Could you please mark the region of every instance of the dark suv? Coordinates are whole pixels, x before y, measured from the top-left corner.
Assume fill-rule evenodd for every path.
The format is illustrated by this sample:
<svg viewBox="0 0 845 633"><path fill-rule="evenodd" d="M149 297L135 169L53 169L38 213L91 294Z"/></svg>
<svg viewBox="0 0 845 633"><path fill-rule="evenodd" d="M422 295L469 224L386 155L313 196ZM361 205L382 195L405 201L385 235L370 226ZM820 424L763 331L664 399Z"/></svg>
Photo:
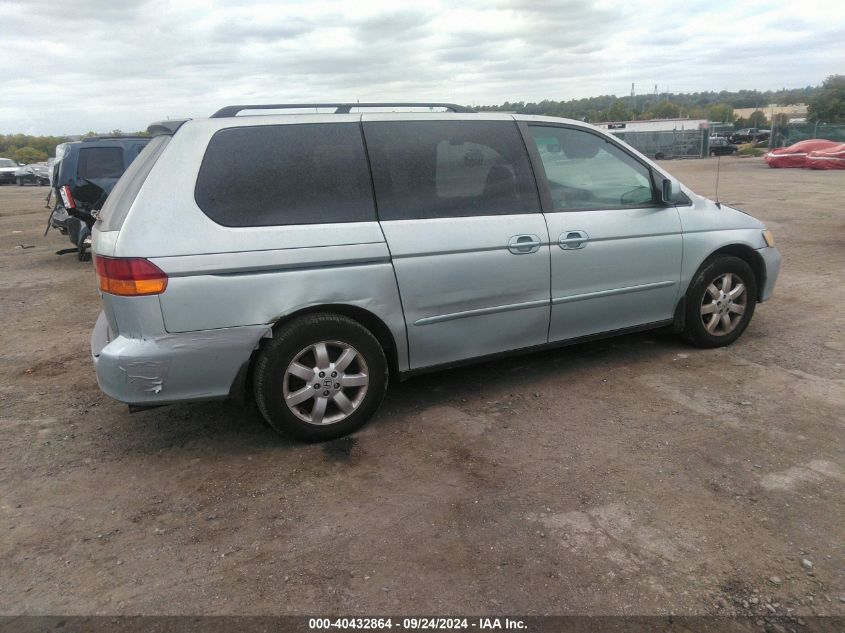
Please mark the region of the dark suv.
<svg viewBox="0 0 845 633"><path fill-rule="evenodd" d="M730 142L735 144L740 143L755 142L768 141L770 134L770 130L754 128L746 128L735 131L729 138Z"/></svg>
<svg viewBox="0 0 845 633"><path fill-rule="evenodd" d="M56 159L52 168L52 184L56 200L50 219L50 226L69 236L72 242L79 247L81 222L73 213L69 213L60 191L65 186L69 187L72 200L71 207L99 208L126 169L150 141L149 137L92 137L79 141L60 144L56 148Z"/></svg>

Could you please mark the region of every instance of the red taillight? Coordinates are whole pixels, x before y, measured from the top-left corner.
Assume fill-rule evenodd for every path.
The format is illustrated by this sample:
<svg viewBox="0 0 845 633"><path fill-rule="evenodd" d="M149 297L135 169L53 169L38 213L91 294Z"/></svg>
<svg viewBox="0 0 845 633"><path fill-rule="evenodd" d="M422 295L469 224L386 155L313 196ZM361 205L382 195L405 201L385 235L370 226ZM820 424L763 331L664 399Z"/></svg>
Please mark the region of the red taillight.
<svg viewBox="0 0 845 633"><path fill-rule="evenodd" d="M75 202L71 193L70 187L67 185L63 185L59 190L62 200L66 209L71 209L76 208Z"/></svg>
<svg viewBox="0 0 845 633"><path fill-rule="evenodd" d="M168 280L167 275L159 268L151 262L142 258L115 258L99 256L94 256L94 262L100 290L107 293L124 296L138 296L159 294L165 291Z"/></svg>

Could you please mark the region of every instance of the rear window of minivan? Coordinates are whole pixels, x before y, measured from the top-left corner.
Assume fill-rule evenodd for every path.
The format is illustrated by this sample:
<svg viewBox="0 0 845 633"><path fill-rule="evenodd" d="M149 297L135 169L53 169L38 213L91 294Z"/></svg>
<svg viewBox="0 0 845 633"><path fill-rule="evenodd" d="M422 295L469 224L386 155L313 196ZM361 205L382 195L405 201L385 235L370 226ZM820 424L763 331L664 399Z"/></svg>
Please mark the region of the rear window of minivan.
<svg viewBox="0 0 845 633"><path fill-rule="evenodd" d="M233 227L287 225L372 221L376 220L372 188L360 127L357 123L309 123L227 128L216 132L210 141L199 172L195 189L195 200L202 211L217 224Z"/></svg>

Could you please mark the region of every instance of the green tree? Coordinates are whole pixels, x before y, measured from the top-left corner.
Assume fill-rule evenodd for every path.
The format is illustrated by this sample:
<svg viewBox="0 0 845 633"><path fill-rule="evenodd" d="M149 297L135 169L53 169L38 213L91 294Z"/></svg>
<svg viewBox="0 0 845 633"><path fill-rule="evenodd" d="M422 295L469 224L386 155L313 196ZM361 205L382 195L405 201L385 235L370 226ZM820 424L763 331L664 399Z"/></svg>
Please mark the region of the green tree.
<svg viewBox="0 0 845 633"><path fill-rule="evenodd" d="M724 123L730 123L734 121L733 106L727 103L719 103L711 105L707 109L707 117L709 121Z"/></svg>
<svg viewBox="0 0 845 633"><path fill-rule="evenodd" d="M679 105L670 101L661 101L650 111L651 118L661 119L679 118L681 109Z"/></svg>
<svg viewBox="0 0 845 633"><path fill-rule="evenodd" d="M808 105L808 120L812 122L821 121L828 123L845 123L845 75L832 75L825 80L819 93L811 99Z"/></svg>
<svg viewBox="0 0 845 633"><path fill-rule="evenodd" d="M20 134L6 135L0 134L0 156L7 157L11 157L21 148L29 147L45 153L49 156L53 155L57 144L64 142L68 139L62 137L42 136L32 136Z"/></svg>
<svg viewBox="0 0 845 633"><path fill-rule="evenodd" d="M607 120L612 121L627 121L631 119L630 113L621 99L617 99L610 107L607 114Z"/></svg>
<svg viewBox="0 0 845 633"><path fill-rule="evenodd" d="M763 112L759 110L755 110L747 119L748 123L748 127L759 128L766 128L769 122L767 118Z"/></svg>
<svg viewBox="0 0 845 633"><path fill-rule="evenodd" d="M17 162L27 164L46 161L48 157L47 153L30 146L26 146L16 150L13 154L13 157Z"/></svg>

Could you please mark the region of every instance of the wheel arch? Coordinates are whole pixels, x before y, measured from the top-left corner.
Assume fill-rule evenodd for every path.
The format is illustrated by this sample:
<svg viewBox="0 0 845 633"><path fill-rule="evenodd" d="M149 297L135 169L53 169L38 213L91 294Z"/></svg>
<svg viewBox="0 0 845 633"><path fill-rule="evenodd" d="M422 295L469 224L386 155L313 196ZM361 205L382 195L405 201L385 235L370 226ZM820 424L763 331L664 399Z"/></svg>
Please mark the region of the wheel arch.
<svg viewBox="0 0 845 633"><path fill-rule="evenodd" d="M765 263L761 255L752 247L746 244L738 243L732 243L719 248L706 257L697 270L693 280L703 266L714 257L722 254L735 256L744 261L750 266L754 275L757 288L757 293L756 302L761 301L762 294L766 280L766 270Z"/></svg>
<svg viewBox="0 0 845 633"><path fill-rule="evenodd" d="M755 248L747 244L736 242L723 245L711 252L700 262L693 275L689 278L688 286L692 284L704 267L715 257L719 255L731 255L743 260L751 267L757 287L757 302L761 301L766 279L766 268L762 257ZM685 290L676 305L673 328L676 332L680 332L685 326L685 308L687 291Z"/></svg>
<svg viewBox="0 0 845 633"><path fill-rule="evenodd" d="M276 332L294 319L311 314L322 313L339 314L355 320L369 330L376 338L384 351L390 373L391 379L399 377L399 359L396 340L389 328L382 319L373 313L361 307L348 304L320 304L303 308L284 315L280 317L270 324L272 333ZM259 343L237 375L230 390L230 397L243 402L251 390L255 363L258 353L267 337L264 337Z"/></svg>
<svg viewBox="0 0 845 633"><path fill-rule="evenodd" d="M374 313L358 306L347 304L321 304L303 308L285 315L276 320L272 325L272 330L276 331L292 320L309 314L322 313L338 314L352 319L358 322L370 331L375 336L385 353L391 373L398 372L398 359L397 344L392 333L384 321Z"/></svg>

